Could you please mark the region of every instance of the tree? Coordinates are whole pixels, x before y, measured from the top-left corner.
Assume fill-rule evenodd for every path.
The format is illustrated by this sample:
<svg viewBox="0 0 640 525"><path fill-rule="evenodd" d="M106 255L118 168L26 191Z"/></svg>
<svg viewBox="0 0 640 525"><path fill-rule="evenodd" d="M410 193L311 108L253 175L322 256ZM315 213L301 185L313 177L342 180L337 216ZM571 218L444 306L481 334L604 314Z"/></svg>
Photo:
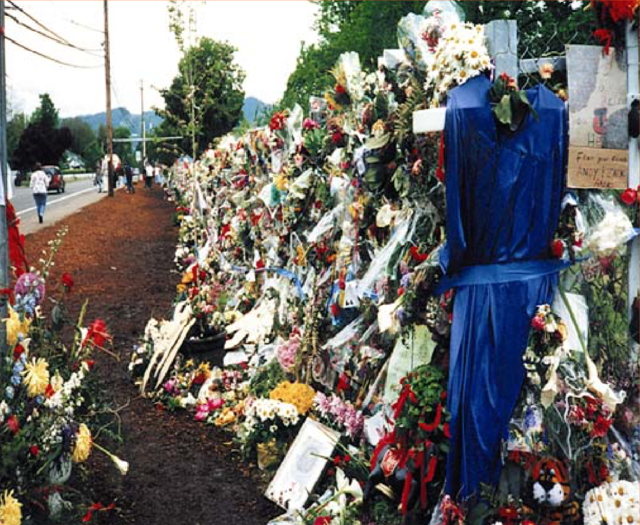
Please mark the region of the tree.
<svg viewBox="0 0 640 525"><path fill-rule="evenodd" d="M168 88L160 90L165 102L165 109L156 111L165 119L158 129L161 134L178 134L186 137L177 145L184 151L197 156L217 138L232 130L241 119L244 96L242 85L245 75L238 65L233 62L235 48L225 42L218 42L209 38L202 38L193 46L187 49L178 66L179 72Z"/></svg>
<svg viewBox="0 0 640 525"><path fill-rule="evenodd" d="M118 155L122 161L123 165L127 164L132 165L134 164L134 159L132 149L132 142L118 142L114 144L114 153ZM131 132L129 128L124 126L119 126L114 130L113 137L114 139L129 138L131 137Z"/></svg>
<svg viewBox="0 0 640 525"><path fill-rule="evenodd" d="M58 127L59 122L58 113L49 95L46 93L41 95L40 96L40 105L34 112L30 121L31 124L53 129Z"/></svg>
<svg viewBox="0 0 640 525"><path fill-rule="evenodd" d="M36 162L44 164L58 164L65 150L69 148L73 141L73 137L68 127L58 128L58 114L48 94L42 94L40 98L41 103L32 116L30 122L20 137L18 145L14 153L14 163L16 168L24 170L31 169Z"/></svg>
<svg viewBox="0 0 640 525"><path fill-rule="evenodd" d="M62 126L70 129L72 136L72 142L69 149L83 158L85 162L86 166L92 167L101 159L103 149L99 143L96 134L90 126L85 121L77 117L62 120Z"/></svg>
<svg viewBox="0 0 640 525"><path fill-rule="evenodd" d="M24 113L14 113L7 123L7 148L8 158L12 166L14 166L14 154L19 144L20 139L29 122L28 116Z"/></svg>
<svg viewBox="0 0 640 525"><path fill-rule="evenodd" d="M315 24L321 38L318 44L301 48L296 68L289 78L280 106L290 107L297 103L306 109L310 95L320 96L334 82L329 72L341 54L348 51L356 51L360 56L362 67L371 70L377 68L377 58L382 55L384 48L397 48L397 26L399 19L409 13L421 13L426 1L343 1L323 0L318 2L319 10Z"/></svg>

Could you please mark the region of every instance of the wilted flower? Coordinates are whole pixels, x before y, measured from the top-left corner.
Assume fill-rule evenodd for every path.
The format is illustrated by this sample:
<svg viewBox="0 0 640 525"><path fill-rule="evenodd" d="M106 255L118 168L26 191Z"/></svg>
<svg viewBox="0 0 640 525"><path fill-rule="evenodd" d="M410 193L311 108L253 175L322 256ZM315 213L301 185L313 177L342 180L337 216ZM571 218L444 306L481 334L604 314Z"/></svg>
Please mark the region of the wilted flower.
<svg viewBox="0 0 640 525"><path fill-rule="evenodd" d="M84 462L90 456L92 445L92 439L90 429L83 423L79 425L79 427L76 436L75 446L72 455L72 460L76 463Z"/></svg>

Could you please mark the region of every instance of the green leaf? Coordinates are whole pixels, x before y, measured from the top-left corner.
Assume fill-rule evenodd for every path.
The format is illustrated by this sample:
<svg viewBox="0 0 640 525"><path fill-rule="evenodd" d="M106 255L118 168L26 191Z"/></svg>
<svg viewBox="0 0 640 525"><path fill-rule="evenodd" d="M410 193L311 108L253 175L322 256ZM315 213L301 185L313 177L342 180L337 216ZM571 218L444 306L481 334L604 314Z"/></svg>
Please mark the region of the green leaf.
<svg viewBox="0 0 640 525"><path fill-rule="evenodd" d="M371 150L375 150L380 149L387 145L391 138L391 133L386 133L378 137L371 137L365 144L365 148Z"/></svg>
<svg viewBox="0 0 640 525"><path fill-rule="evenodd" d="M509 95L504 95L498 104L494 108L494 113L498 119L502 124L509 125L512 119L512 115L510 99Z"/></svg>

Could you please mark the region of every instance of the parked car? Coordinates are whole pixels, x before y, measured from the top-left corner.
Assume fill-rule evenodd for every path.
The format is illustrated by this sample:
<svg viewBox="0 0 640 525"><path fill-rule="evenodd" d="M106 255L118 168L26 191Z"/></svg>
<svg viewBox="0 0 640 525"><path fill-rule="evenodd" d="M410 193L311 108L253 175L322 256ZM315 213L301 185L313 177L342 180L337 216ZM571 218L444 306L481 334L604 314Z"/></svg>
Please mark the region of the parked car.
<svg viewBox="0 0 640 525"><path fill-rule="evenodd" d="M43 166L42 168L45 173L50 177L50 182L48 187L48 191L55 191L58 193L65 193L65 182L62 174L58 166L50 166Z"/></svg>

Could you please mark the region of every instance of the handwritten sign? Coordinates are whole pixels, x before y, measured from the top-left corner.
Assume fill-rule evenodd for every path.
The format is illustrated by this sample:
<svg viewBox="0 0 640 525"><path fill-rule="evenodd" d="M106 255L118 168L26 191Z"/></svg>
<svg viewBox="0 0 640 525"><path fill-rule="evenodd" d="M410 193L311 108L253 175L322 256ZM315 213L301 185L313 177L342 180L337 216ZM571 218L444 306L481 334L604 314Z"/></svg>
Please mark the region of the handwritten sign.
<svg viewBox="0 0 640 525"><path fill-rule="evenodd" d="M603 53L601 46L569 45L566 49L569 96L570 145L609 149L628 149L627 114L627 67L625 54L612 52L607 55Z"/></svg>
<svg viewBox="0 0 640 525"><path fill-rule="evenodd" d="M627 189L628 152L623 150L593 148L583 147L569 147L568 187L575 188L610 189Z"/></svg>

